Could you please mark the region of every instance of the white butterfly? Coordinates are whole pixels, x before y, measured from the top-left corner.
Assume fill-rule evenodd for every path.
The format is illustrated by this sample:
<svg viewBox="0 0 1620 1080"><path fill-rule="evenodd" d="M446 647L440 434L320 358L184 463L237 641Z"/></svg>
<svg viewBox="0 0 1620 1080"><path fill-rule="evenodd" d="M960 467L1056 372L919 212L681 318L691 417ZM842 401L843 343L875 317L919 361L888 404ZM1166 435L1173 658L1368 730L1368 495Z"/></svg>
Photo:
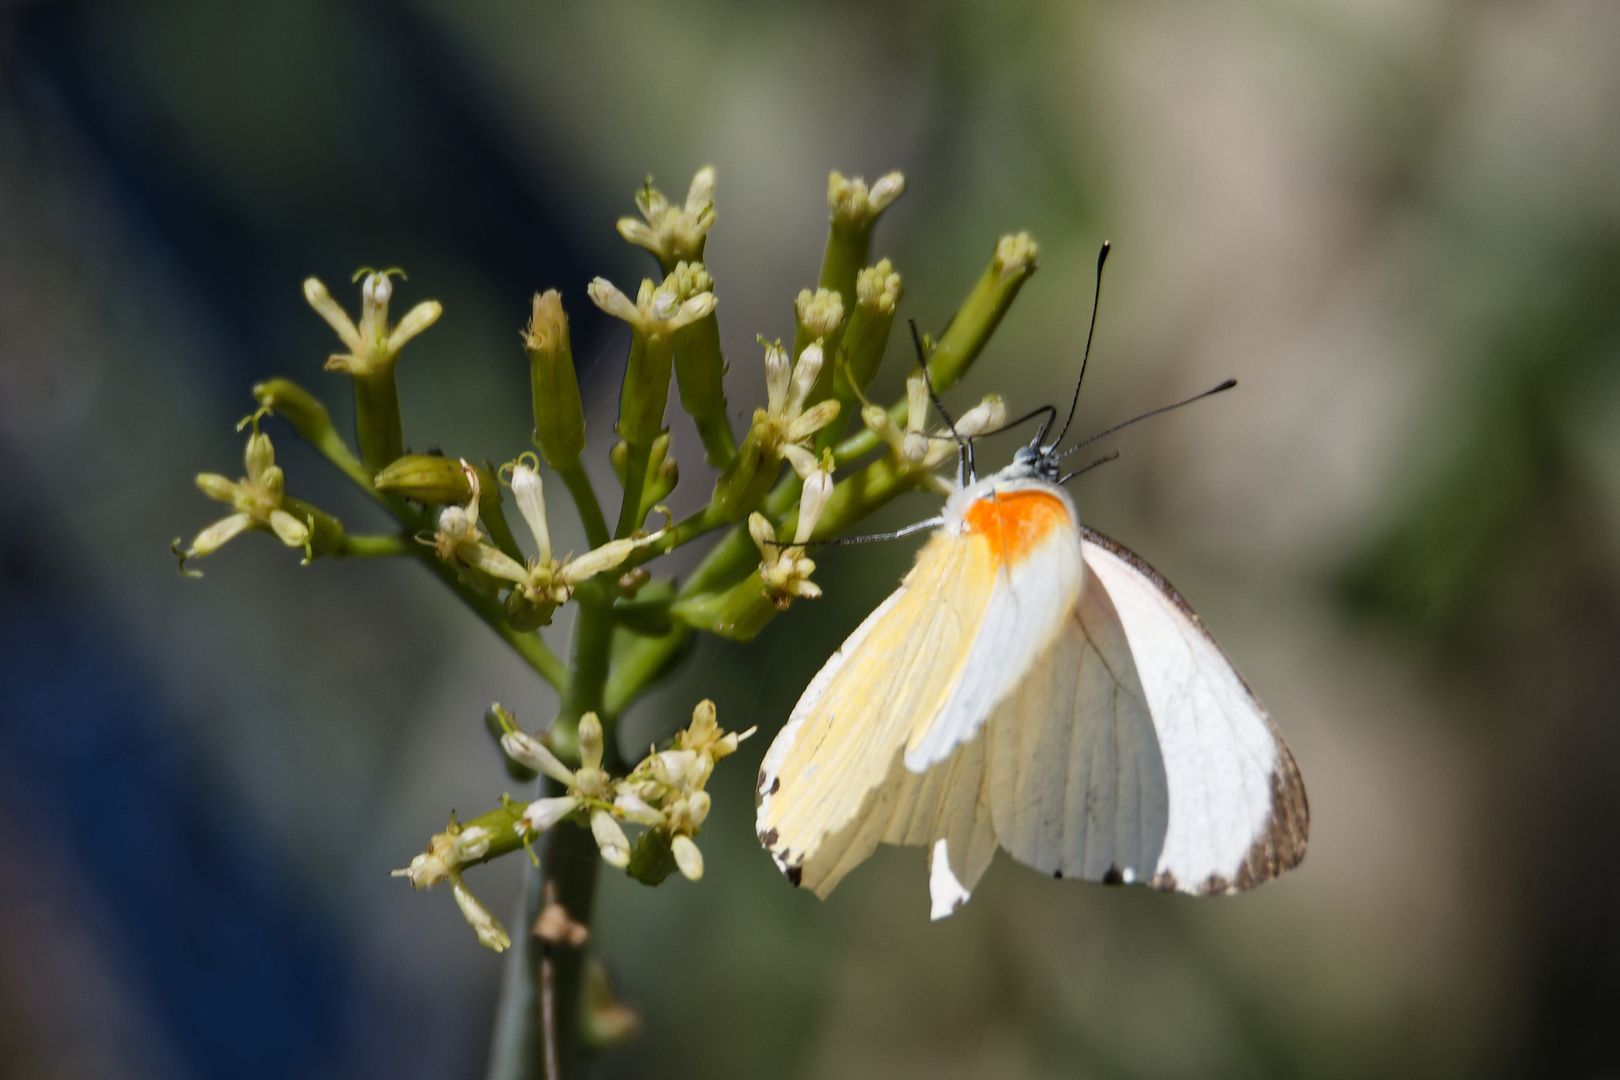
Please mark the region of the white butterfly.
<svg viewBox="0 0 1620 1080"><path fill-rule="evenodd" d="M928 848L933 919L945 917L967 900L999 845L1024 864L1054 876L1218 896L1254 886L1299 864L1308 840L1308 805L1298 768L1267 713L1180 595L1151 567L1119 544L1082 526L1058 479L1056 453L1036 438L1005 471L958 489L903 584L860 625L811 682L762 762L757 819L759 838L790 880L824 897L881 842Z"/></svg>

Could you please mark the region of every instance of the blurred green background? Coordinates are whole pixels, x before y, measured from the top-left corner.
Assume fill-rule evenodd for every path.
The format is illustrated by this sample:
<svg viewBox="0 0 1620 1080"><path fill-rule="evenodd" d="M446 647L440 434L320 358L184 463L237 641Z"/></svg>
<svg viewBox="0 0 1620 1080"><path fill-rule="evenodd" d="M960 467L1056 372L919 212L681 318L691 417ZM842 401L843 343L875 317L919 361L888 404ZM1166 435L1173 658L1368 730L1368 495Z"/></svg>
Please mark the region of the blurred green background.
<svg viewBox="0 0 1620 1080"><path fill-rule="evenodd" d="M698 165L717 165L719 221L708 246L738 413L763 399L756 335L790 336L793 294L814 282L825 232L825 174L905 171L909 185L873 243L906 276L904 314L937 331L1006 230L1031 230L1043 264L957 398L999 390L1017 411L1066 397L1080 356L1097 244L1115 243L1080 426L1089 431L1235 375L1241 390L1117 437L1122 459L1074 485L1082 516L1155 563L1190 598L1272 710L1305 773L1313 810L1311 852L1301 870L1246 897L1216 901L1053 883L1000 858L963 912L931 926L921 852L885 848L824 903L788 887L752 838L752 770L811 673L907 568L912 541L827 553L822 587L747 648L709 641L626 721L632 746L661 735L711 695L726 726L763 732L716 775L704 881L649 888L607 874L597 919L600 950L646 1031L598 1063L600 1077L1607 1077L1620 1069L1620 330L1620 8L1610 0L1287 0L849 4L447 2L443 0L6 2L0 16L0 859L0 1071L18 1077L468 1077L480 1076L501 960L478 947L448 898L389 880L453 809L475 814L509 786L480 724L492 698L539 727L555 705L551 692L415 565L315 564L253 537L208 560L202 583L177 576L167 543L213 519L191 475L237 469L252 380L287 374L348 415L348 388L319 368L334 342L299 294L309 272L338 287L358 265L406 267L398 302L440 298L445 318L407 351L400 382L411 444L502 461L528 445L527 374L517 335L534 289L562 289L589 402L592 468L607 491L609 430L626 341L583 300L595 273L630 288L653 264L612 233L646 173L677 197ZM277 425L289 486L362 528L381 523ZM672 410L680 512L706 499L710 483L691 424ZM514 858L468 875L496 912L513 909L520 866ZM917 496L872 522L898 525L931 512ZM898 351L879 387L899 390Z"/></svg>

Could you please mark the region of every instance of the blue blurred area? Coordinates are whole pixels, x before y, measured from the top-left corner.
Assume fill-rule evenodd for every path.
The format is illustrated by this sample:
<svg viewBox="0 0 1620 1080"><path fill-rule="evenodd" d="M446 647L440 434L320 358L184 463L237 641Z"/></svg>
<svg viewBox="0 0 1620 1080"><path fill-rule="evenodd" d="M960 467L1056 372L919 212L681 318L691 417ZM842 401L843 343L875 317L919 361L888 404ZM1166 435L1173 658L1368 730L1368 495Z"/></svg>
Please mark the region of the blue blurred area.
<svg viewBox="0 0 1620 1080"><path fill-rule="evenodd" d="M329 123L308 131L314 147L288 147L315 156L330 176L319 205L273 206L246 213L177 135L161 101L109 42L108 5L67 3L11 6L0 12L0 68L36 137L71 150L146 261L163 267L218 344L196 375L213 393L238 397L247 381L285 371L292 344L308 336L311 318L295 284L312 269L342 279L356 262L470 265L507 309L524 312L533 289L588 280L584 256L571 245L531 167L520 163L457 57L404 7L362 2L333 5L357 63L343 73L344 93L326 103ZM165 1052L197 1078L306 1077L344 1056L345 1019L389 1012L383 1002L366 999L335 929L294 888L297 879L184 740L175 705L144 672L137 652L110 632L101 594L52 562L39 531L13 528L18 520L50 520L51 507L27 491L7 491L9 506L29 505L36 513L7 516L0 598L0 753L24 785L17 797L34 840L58 852L118 937L113 961L160 1025ZM576 309L576 340L589 344L607 329L602 316Z"/></svg>
<svg viewBox="0 0 1620 1080"><path fill-rule="evenodd" d="M352 982L340 944L309 904L293 892L293 879L228 793L213 785L193 754L174 737L173 704L145 675L125 644L106 632L97 604L62 568L41 564L37 553L8 527L0 563L0 747L8 775L23 778L17 796L31 841L63 855L114 931L114 955L163 1027L173 1055L196 1077L273 1078L302 1076L335 1051Z"/></svg>

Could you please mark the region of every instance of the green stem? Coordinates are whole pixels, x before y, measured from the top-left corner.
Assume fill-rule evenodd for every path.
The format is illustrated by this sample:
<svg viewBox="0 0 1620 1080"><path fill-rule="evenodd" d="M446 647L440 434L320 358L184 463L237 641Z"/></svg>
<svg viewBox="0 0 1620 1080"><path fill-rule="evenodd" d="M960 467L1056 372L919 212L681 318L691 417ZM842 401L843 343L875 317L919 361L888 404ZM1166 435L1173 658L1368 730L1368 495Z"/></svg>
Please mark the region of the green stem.
<svg viewBox="0 0 1620 1080"><path fill-rule="evenodd" d="M379 535L364 535L344 534L339 550L335 554L341 557L368 558L400 556L413 553L413 543L409 538L399 534Z"/></svg>
<svg viewBox="0 0 1620 1080"><path fill-rule="evenodd" d="M361 451L361 459L370 477L403 454L403 436L399 402L392 363L380 366L379 370L353 376L355 391L357 436Z"/></svg>
<svg viewBox="0 0 1620 1080"><path fill-rule="evenodd" d="M641 524L642 497L651 453L651 445L639 446L629 442L626 455L623 503L614 536L621 539L628 538Z"/></svg>
<svg viewBox="0 0 1620 1080"><path fill-rule="evenodd" d="M576 457L571 463L558 470L560 476L572 497L586 534L587 542L593 550L612 539L597 497L580 460Z"/></svg>
<svg viewBox="0 0 1620 1080"><path fill-rule="evenodd" d="M561 1077L576 1077L584 1048L581 1037L580 1008L585 950L535 943L530 932L548 884L574 921L589 926L601 858L590 832L565 821L552 829L546 838L541 870L527 875L523 920L515 931L524 940L509 952L498 1011L488 1080L537 1080L542 1074L543 1019L540 1008L540 965L548 956L552 964L553 1027ZM576 591L578 608L572 637L568 679L562 693L561 709L549 732L553 749L566 760L578 760L578 721L587 711L602 713L614 625L611 596L591 581ZM611 726L606 730L606 764L613 770L618 764ZM548 779L545 793L558 796L564 792Z"/></svg>
<svg viewBox="0 0 1620 1080"><path fill-rule="evenodd" d="M539 1080L544 1076L540 989L540 964L549 957L553 968L553 1022L561 1077L577 1076L584 1048L581 1036L580 993L586 949L544 943L533 936L532 929L544 905L547 884L574 921L589 926L598 876L599 856L589 831L564 821L549 831L542 846L540 866L526 866L522 898L503 974L486 1080ZM546 781L544 795L563 794L552 781ZM566 987L575 987L574 993L560 992Z"/></svg>
<svg viewBox="0 0 1620 1080"><path fill-rule="evenodd" d="M516 630L507 623L501 605L494 599L475 592L462 583L455 568L439 560L427 545L418 545L414 552L421 561L543 678L561 693L569 683L568 672L561 661L549 648L536 632Z"/></svg>
<svg viewBox="0 0 1620 1080"><path fill-rule="evenodd" d="M603 701L604 717L616 719L656 681L665 674L691 640L693 632L689 626L676 622L668 632L658 637L639 637L629 649L625 650L613 667L604 689Z"/></svg>

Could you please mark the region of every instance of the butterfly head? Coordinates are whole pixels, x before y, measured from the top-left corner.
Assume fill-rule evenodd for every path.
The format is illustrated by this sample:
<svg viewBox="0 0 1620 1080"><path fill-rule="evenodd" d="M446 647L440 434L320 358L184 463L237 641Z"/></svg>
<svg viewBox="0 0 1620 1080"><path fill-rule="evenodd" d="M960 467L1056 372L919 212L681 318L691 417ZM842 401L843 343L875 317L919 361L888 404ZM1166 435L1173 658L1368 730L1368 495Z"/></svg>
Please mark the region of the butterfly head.
<svg viewBox="0 0 1620 1080"><path fill-rule="evenodd" d="M1038 439L1032 443L1019 447L1005 472L1013 476L1037 478L1054 483L1058 482L1061 473L1059 455L1056 451L1056 446L1046 446Z"/></svg>

